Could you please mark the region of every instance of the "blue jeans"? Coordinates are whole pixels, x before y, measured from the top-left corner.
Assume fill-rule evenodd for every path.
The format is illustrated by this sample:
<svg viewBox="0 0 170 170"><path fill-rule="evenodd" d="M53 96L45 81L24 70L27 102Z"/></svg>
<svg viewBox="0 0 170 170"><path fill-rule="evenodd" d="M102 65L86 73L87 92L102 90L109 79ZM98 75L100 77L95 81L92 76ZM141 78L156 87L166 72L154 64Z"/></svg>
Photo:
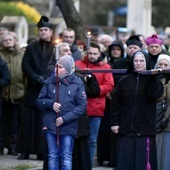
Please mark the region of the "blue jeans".
<svg viewBox="0 0 170 170"><path fill-rule="evenodd" d="M91 162L93 165L93 161L96 151L96 144L98 133L101 120L101 117L89 117L90 125L90 133L89 140L90 150Z"/></svg>
<svg viewBox="0 0 170 170"><path fill-rule="evenodd" d="M59 148L57 145L57 136L58 135L47 132L46 134L46 138L48 147L48 170L58 170L60 166L60 159L61 161L61 169L64 170L71 170L72 168L72 156L74 140L74 137L67 135L60 135L59 144Z"/></svg>

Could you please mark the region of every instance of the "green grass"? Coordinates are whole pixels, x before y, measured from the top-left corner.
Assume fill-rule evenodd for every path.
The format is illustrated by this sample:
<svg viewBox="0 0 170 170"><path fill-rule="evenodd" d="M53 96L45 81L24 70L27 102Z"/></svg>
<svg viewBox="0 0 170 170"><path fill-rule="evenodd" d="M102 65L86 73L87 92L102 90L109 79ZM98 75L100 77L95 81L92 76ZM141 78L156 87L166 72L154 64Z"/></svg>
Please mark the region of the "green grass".
<svg viewBox="0 0 170 170"><path fill-rule="evenodd" d="M24 164L26 165L19 165L13 168L15 170L27 170L31 168L34 168L30 165Z"/></svg>
<svg viewBox="0 0 170 170"><path fill-rule="evenodd" d="M34 165L35 166L31 165L25 164L23 165L18 165L14 167L10 166L12 167L7 167L0 170L26 170L37 167Z"/></svg>

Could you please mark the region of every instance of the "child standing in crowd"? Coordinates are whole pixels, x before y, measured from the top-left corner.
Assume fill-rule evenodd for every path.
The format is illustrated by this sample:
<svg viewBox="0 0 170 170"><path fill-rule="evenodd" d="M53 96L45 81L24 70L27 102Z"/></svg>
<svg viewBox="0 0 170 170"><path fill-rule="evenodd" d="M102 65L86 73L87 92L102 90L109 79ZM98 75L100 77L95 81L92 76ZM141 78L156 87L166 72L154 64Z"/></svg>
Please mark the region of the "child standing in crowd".
<svg viewBox="0 0 170 170"><path fill-rule="evenodd" d="M37 106L42 110L44 114L43 121L43 130L45 134L47 142L48 148L48 170L55 170L60 168L59 160L61 159L61 167L68 170L72 170L72 156L74 140L77 134L78 119L85 113L87 101L86 95L83 83L81 79L76 76L73 72L74 64L74 59L70 56L67 55L60 58L56 67L56 74L48 78L44 83L43 87L37 100ZM59 100L56 102L57 94ZM56 88L57 85L58 91Z"/></svg>
<svg viewBox="0 0 170 170"><path fill-rule="evenodd" d="M170 119L168 118L170 115L170 79L169 74L165 74L162 77L161 81L163 82L164 86L164 93L161 98L161 101L160 98L157 106L157 117L160 117L160 114L162 114L164 120L165 118L169 121L167 121L167 125L163 126L161 126L160 125L161 129L157 130L156 140L157 144L157 156L158 166L158 170L169 170L170 168L170 146ZM156 66L156 68L166 69L170 69L170 56L166 54L160 54L157 61ZM162 110L165 109L165 111Z"/></svg>

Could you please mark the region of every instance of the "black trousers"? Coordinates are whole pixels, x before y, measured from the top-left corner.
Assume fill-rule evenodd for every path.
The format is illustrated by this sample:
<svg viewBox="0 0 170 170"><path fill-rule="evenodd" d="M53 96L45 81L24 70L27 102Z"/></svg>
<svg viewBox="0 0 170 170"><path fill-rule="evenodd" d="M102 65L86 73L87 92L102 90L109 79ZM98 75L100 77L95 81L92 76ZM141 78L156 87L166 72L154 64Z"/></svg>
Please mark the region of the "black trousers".
<svg viewBox="0 0 170 170"><path fill-rule="evenodd" d="M9 102L3 102L1 116L1 125L0 132L1 136L0 137L1 139L0 148L4 148L5 147L9 149L10 150L15 150L16 146L18 133L20 117L21 113L21 109L19 104L14 104L10 102L12 101L7 101Z"/></svg>

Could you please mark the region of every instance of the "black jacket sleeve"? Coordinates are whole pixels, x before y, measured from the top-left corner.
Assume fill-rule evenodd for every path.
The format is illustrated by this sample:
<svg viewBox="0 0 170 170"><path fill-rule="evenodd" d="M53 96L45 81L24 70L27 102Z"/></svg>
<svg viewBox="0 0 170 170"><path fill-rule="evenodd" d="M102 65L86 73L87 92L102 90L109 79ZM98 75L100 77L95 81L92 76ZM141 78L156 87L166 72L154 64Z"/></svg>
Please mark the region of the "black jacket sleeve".
<svg viewBox="0 0 170 170"><path fill-rule="evenodd" d="M10 82L11 77L10 74L7 64L1 57L0 60L0 88L2 88L8 85Z"/></svg>
<svg viewBox="0 0 170 170"><path fill-rule="evenodd" d="M84 83L85 89L87 96L87 97L92 98L98 97L100 94L100 87L98 82L95 76L96 75L91 74L90 78L88 75L87 77L86 81L87 80L86 82L85 80L82 76L82 79Z"/></svg>
<svg viewBox="0 0 170 170"><path fill-rule="evenodd" d="M158 75L151 75L147 86L147 94L152 98L158 98L162 96L164 89L164 87L160 80L160 76Z"/></svg>

